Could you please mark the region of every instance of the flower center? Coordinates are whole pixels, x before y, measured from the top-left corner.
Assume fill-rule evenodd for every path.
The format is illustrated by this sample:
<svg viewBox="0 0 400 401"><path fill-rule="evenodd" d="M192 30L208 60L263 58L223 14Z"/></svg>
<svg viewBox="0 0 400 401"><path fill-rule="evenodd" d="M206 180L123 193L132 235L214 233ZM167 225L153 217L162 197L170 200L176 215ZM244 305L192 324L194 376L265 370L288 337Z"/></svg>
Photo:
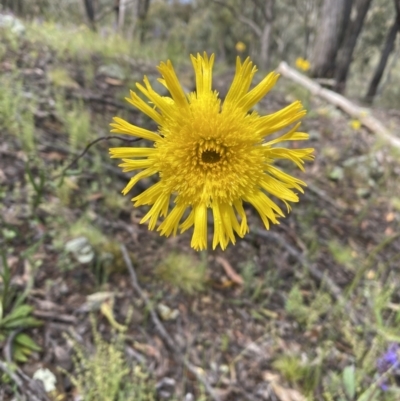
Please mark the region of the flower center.
<svg viewBox="0 0 400 401"><path fill-rule="evenodd" d="M211 164L219 162L221 158L221 154L215 150L207 150L201 153L201 161L204 163Z"/></svg>
<svg viewBox="0 0 400 401"><path fill-rule="evenodd" d="M203 140L198 144L197 151L197 164L204 168L215 170L216 167L220 168L221 163L225 160L228 152L225 146L221 145L219 140L207 139L209 140Z"/></svg>

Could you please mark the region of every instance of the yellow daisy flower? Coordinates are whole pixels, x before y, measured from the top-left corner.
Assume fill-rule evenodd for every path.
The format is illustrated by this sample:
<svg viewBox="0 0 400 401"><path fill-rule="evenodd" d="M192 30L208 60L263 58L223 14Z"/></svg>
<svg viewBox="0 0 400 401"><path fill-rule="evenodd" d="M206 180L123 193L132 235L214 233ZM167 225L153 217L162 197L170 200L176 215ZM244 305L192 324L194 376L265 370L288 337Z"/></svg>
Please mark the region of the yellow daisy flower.
<svg viewBox="0 0 400 401"><path fill-rule="evenodd" d="M241 53L245 51L246 49L246 45L242 42L240 41L236 43L235 48L237 52Z"/></svg>
<svg viewBox="0 0 400 401"><path fill-rule="evenodd" d="M297 58L295 62L296 67L304 71L308 71L310 69L311 65L309 61L300 57L301 58Z"/></svg>
<svg viewBox="0 0 400 401"><path fill-rule="evenodd" d="M361 127L361 123L358 119L354 119L350 121L350 125L353 130L358 131Z"/></svg>
<svg viewBox="0 0 400 401"><path fill-rule="evenodd" d="M171 97L163 97L154 91L147 77L144 77L144 85L137 83L137 88L150 102L145 101L132 91L127 101L154 120L159 125L157 133L133 125L115 116L111 131L143 138L155 143L153 147L122 147L110 149L111 157L123 159L121 166L124 172L143 170L132 177L122 192L126 195L139 180L158 174L159 180L142 193L132 199L134 206L151 205L150 209L140 222L149 221L149 230L155 229L159 216L165 217L157 230L164 236L176 235L178 229L183 232L194 226L191 245L196 250L207 249L208 209L211 209L214 222L213 249L219 244L224 250L230 242L235 243L235 234L242 238L249 230L243 202L251 203L259 214L266 228L272 223L278 223L278 216L285 216L281 209L270 196L282 200L290 211L289 202L297 202L299 198L295 191L303 192L304 182L285 173L272 165L275 159L289 159L303 171L304 160L312 160L313 149L289 149L273 146L281 142L303 140L308 138L308 134L296 131L301 123L296 123L287 133L277 138L265 141L266 137L300 120L305 114L301 103L296 101L278 112L264 116L249 110L271 90L279 76L272 71L259 84L249 91L256 68L248 57L243 63L237 58L235 77L223 103L212 89L212 71L214 55L209 58L204 52L204 56L191 56L196 78L196 91L185 95L170 61L161 63L158 69L162 76L159 80L170 92Z"/></svg>

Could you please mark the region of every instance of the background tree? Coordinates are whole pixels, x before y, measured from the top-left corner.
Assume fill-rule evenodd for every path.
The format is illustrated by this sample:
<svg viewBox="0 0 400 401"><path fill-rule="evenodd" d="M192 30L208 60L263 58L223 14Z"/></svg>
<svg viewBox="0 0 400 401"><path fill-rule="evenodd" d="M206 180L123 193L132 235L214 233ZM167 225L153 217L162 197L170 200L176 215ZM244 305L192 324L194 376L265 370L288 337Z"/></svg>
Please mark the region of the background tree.
<svg viewBox="0 0 400 401"><path fill-rule="evenodd" d="M95 14L95 10L94 1L92 0L83 0L84 6L84 7L88 21L89 24L92 30L96 30Z"/></svg>
<svg viewBox="0 0 400 401"><path fill-rule="evenodd" d="M351 7L352 0L324 0L322 7L320 20L317 28L313 54L311 62L312 70L313 77L329 77L333 76L336 57L347 21L349 17L349 6Z"/></svg>
<svg viewBox="0 0 400 401"><path fill-rule="evenodd" d="M342 46L338 54L338 58L335 73L335 90L341 93L345 91L346 82L351 63L354 50L366 16L372 0L356 0L353 8L352 17L347 25Z"/></svg>
<svg viewBox="0 0 400 401"><path fill-rule="evenodd" d="M380 59L373 76L368 89L365 99L367 103L372 103L375 96L377 92L379 84L383 75L386 66L390 55L394 49L397 35L400 30L400 0L394 0L395 12L395 18L393 23L388 33L382 50Z"/></svg>
<svg viewBox="0 0 400 401"><path fill-rule="evenodd" d="M24 1L22 0L1 0L1 4L3 8L3 9L12 11L14 13L17 15L18 15L22 16L24 8Z"/></svg>

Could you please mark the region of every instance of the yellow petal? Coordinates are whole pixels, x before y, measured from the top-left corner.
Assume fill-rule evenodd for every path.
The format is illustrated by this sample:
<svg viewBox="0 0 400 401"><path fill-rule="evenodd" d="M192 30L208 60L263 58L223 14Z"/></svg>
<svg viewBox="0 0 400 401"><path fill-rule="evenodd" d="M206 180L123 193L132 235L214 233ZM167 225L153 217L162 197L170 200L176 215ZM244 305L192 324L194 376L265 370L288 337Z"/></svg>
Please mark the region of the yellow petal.
<svg viewBox="0 0 400 401"><path fill-rule="evenodd" d="M109 157L114 158L119 158L140 157L144 157L156 154L157 153L157 149L156 148L134 147L119 147L115 148L110 148L109 151L111 156Z"/></svg>
<svg viewBox="0 0 400 401"><path fill-rule="evenodd" d="M195 250L202 250L207 248L207 208L206 204L200 203L194 207L194 229L192 238L191 245Z"/></svg>
<svg viewBox="0 0 400 401"><path fill-rule="evenodd" d="M160 138L160 136L150 131L133 125L118 117L114 117L113 120L116 122L109 125L114 128L110 131L113 132L122 133L154 141L158 141Z"/></svg>
<svg viewBox="0 0 400 401"><path fill-rule="evenodd" d="M166 64L162 62L158 68L164 79L173 99L179 107L185 108L188 107L188 103L186 95L181 86L177 77L174 69L170 60L168 60Z"/></svg>
<svg viewBox="0 0 400 401"><path fill-rule="evenodd" d="M280 75L273 72L271 72L255 87L243 97L239 104L246 112L253 107L257 103L272 89Z"/></svg>
<svg viewBox="0 0 400 401"><path fill-rule="evenodd" d="M133 187L139 180L157 173L158 172L157 169L153 168L149 168L147 169L142 171L131 178L129 182L123 190L122 192L125 196Z"/></svg>
<svg viewBox="0 0 400 401"><path fill-rule="evenodd" d="M176 205L161 224L160 225L157 231L161 231L160 232L161 235L170 236L172 232L174 236L176 235L180 221L187 208L187 206L183 204L179 205Z"/></svg>

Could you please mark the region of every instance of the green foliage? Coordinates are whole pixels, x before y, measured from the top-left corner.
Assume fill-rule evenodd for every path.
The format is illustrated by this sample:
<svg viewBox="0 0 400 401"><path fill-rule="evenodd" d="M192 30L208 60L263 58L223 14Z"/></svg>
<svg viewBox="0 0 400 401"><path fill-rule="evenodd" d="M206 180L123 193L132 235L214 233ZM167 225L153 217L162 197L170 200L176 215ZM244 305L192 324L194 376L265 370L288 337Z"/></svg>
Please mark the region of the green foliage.
<svg viewBox="0 0 400 401"><path fill-rule="evenodd" d="M331 308L331 297L325 291L320 291L316 294L314 299L307 306L299 286L294 286L288 295L286 302L285 308L288 314L292 316L301 324L303 324L309 329L317 322L320 317L328 312Z"/></svg>
<svg viewBox="0 0 400 401"><path fill-rule="evenodd" d="M74 102L70 105L67 103L63 95L59 94L56 100L56 109L58 116L63 123L67 132L69 144L72 150L84 147L90 139L91 135L91 124L89 111L84 106L82 102Z"/></svg>
<svg viewBox="0 0 400 401"><path fill-rule="evenodd" d="M111 342L109 343L102 339L100 334L96 329L94 320L92 323L95 350L93 354L88 354L87 349L72 340L74 345L75 356L73 360L75 373L74 375L69 375L72 383L83 401L156 401L156 391L155 386L148 374L141 366L130 367L125 357L123 348L124 344L124 340L122 336L113 335Z"/></svg>
<svg viewBox="0 0 400 401"><path fill-rule="evenodd" d="M11 270L8 265L4 252L2 255L2 267L0 270L0 343L5 342L12 333L16 330L22 330L36 327L42 324L41 321L32 316L33 307L26 304L26 299L28 292L19 293L11 285ZM41 348L32 340L30 336L24 333L19 333L13 338L12 347L12 359L19 362L26 362L31 354L36 351L40 351Z"/></svg>
<svg viewBox="0 0 400 401"><path fill-rule="evenodd" d="M354 260L354 259L351 248L343 245L338 241L334 239L328 242L328 248L336 262L347 267L349 269L353 270L354 268L353 264Z"/></svg>
<svg viewBox="0 0 400 401"><path fill-rule="evenodd" d="M35 106L35 102L31 96L28 103L22 87L22 83L17 76L2 76L0 79L0 85L1 89L0 94L0 130L4 130L14 135L20 140L22 149L28 154L33 154L35 150L35 140L34 135L35 131L33 110Z"/></svg>
<svg viewBox="0 0 400 401"><path fill-rule="evenodd" d="M34 116L32 111L28 110L22 114L21 119L21 132L20 136L23 149L28 153L34 152L35 148L35 139L34 135L35 133Z"/></svg>
<svg viewBox="0 0 400 401"><path fill-rule="evenodd" d="M27 30L27 35L34 41L45 45L55 52L58 60L64 60L72 58L79 59L85 66L90 60L93 54L107 58L115 58L119 56L124 56L139 57L143 59L155 59L166 58L165 48L165 44L161 43L153 43L152 46L143 46L135 40L129 40L116 33L111 29L102 34L94 32L84 25L76 26L64 24L70 18L66 18L62 23L56 23L47 21L39 24L26 22ZM60 70L55 76L60 78Z"/></svg>
<svg viewBox="0 0 400 401"><path fill-rule="evenodd" d="M34 177L34 174L32 173L31 166L28 162L25 169L27 181L31 186L32 192L31 190L30 198L32 205L33 211L37 208L41 201L43 197L44 193L44 189L46 181L43 169L39 171L38 177Z"/></svg>
<svg viewBox="0 0 400 401"><path fill-rule="evenodd" d="M171 253L166 258L156 269L156 275L163 280L189 294L192 294L203 290L206 282L206 263L197 261L193 258L183 253Z"/></svg>
<svg viewBox="0 0 400 401"><path fill-rule="evenodd" d="M0 92L0 129L5 129L11 133L18 135L18 124L17 119L19 107L21 100L21 84L18 80L14 79L10 79L3 76L0 80L0 85L2 89Z"/></svg>
<svg viewBox="0 0 400 401"><path fill-rule="evenodd" d="M312 364L308 362L301 361L300 358L294 355L288 355L284 354L277 358L273 363L273 367L281 373L283 377L293 385L301 385L306 393L311 393L319 383L321 376L321 367L320 363L316 363Z"/></svg>
<svg viewBox="0 0 400 401"><path fill-rule="evenodd" d="M68 70L62 67L57 67L51 70L48 72L50 82L56 87L59 88L68 88L75 89L80 86L73 80L68 71Z"/></svg>

